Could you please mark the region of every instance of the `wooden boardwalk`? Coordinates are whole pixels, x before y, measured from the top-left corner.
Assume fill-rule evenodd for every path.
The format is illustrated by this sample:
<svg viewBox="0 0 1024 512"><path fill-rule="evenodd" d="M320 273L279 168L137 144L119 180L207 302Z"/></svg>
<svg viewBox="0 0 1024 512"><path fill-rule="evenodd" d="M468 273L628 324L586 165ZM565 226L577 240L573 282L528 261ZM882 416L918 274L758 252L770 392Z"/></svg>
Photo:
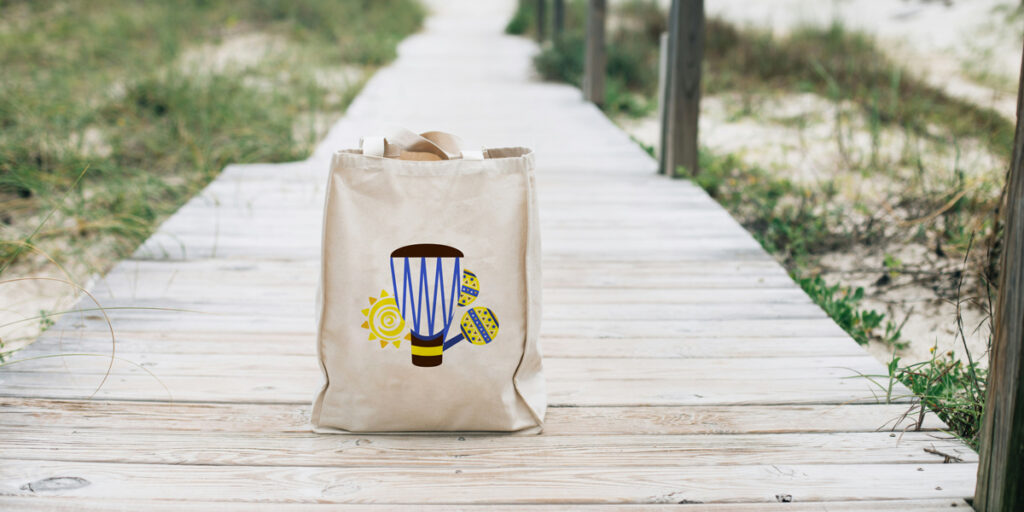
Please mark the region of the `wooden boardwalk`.
<svg viewBox="0 0 1024 512"><path fill-rule="evenodd" d="M769 503L793 501L785 510L948 510L973 494L976 453L937 430L943 425L929 414L922 431L907 431L905 396L883 405L879 389L857 374L883 374L884 369L835 325L729 215L692 183L658 177L652 160L573 88L531 80L532 42L500 34L513 2L435 1L426 31L407 40L396 63L378 73L309 161L294 164L233 166L171 218L133 257L120 263L92 290L107 307L142 307L109 311L118 339L114 371L92 400L110 360L83 354L22 363L0 370L0 501L1 510L338 510L337 504L428 504L421 509L446 510L457 504L507 510L552 510L608 504L640 509L761 510ZM551 405L542 436L448 435L425 436L315 435L308 428L309 405L320 378L315 356L313 310L323 189L330 154L390 125L451 131L485 145L527 145L537 149L544 256L544 313L542 339ZM100 312L67 315L20 358L59 353L110 354L110 335ZM963 461L945 465L942 452Z"/></svg>

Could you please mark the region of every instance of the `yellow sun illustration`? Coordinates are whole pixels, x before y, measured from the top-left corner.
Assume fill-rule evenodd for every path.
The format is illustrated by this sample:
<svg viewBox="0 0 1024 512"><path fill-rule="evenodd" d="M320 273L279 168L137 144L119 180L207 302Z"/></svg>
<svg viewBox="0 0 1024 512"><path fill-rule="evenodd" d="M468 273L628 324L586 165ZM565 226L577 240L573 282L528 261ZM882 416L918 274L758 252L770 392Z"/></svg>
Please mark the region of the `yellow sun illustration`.
<svg viewBox="0 0 1024 512"><path fill-rule="evenodd" d="M405 323L401 315L394 298L389 296L386 290L382 290L379 298L369 297L370 307L362 310L362 314L368 318L361 326L369 330L369 340L379 340L382 348L386 347L391 342L395 347L399 347L402 339L411 339L408 333L403 334L405 330Z"/></svg>

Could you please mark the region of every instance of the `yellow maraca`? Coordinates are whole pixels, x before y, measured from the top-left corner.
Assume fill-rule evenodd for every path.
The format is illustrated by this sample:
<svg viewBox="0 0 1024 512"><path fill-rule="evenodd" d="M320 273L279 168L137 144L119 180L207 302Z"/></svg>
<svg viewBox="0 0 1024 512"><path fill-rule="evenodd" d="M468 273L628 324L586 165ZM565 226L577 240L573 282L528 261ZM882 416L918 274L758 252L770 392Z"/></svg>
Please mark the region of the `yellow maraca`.
<svg viewBox="0 0 1024 512"><path fill-rule="evenodd" d="M476 275L466 269L463 273L458 306L465 307L471 304L477 297L480 291L480 284Z"/></svg>
<svg viewBox="0 0 1024 512"><path fill-rule="evenodd" d="M465 339L476 345L482 345L487 344L494 340L498 332L498 319L491 309L484 307L476 307L469 310L464 314L460 323L460 333L444 343L443 349L446 350Z"/></svg>

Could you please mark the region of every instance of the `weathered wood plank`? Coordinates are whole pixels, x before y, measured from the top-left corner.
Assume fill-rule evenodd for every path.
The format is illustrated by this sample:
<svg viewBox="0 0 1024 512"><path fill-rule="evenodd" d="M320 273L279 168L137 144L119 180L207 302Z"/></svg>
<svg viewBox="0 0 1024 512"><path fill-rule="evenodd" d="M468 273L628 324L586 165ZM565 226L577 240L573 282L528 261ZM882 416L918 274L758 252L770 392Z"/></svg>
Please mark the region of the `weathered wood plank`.
<svg viewBox="0 0 1024 512"><path fill-rule="evenodd" d="M941 464L947 456L959 462L977 462L977 453L950 436L933 432L723 435L709 436L639 435L597 436L574 435L533 437L527 436L445 434L434 436L425 444L423 436L381 435L325 436L312 433L215 433L119 432L115 437L110 432L72 428L0 428L0 453L5 458L59 461L149 464L350 467L409 468L459 467L545 468L576 467L677 467L760 464L769 459L774 464Z"/></svg>
<svg viewBox="0 0 1024 512"><path fill-rule="evenodd" d="M550 288L545 291L546 312L553 308L580 313L610 308L620 308L626 311L639 308L666 308L683 312L724 305L747 304L768 308L776 306L805 305L816 310L811 301L801 290L790 287L777 289L763 288L738 289L734 288L695 288L687 290L664 288L651 289L631 288L613 288L597 293L587 288ZM133 289L126 287L92 292L104 308L159 308L212 313L217 312L247 311L272 305L278 310L308 313L313 307L313 301L296 293L289 295L292 300L282 300L280 293L295 292L296 286L286 286L284 282L277 286L240 284L226 286L224 292L219 285L217 294L205 293L198 283L192 288L173 282L165 289ZM91 300L87 299L69 311L95 307ZM272 296L267 293L254 293L261 290L274 292ZM298 292L309 292L306 288Z"/></svg>
<svg viewBox="0 0 1024 512"><path fill-rule="evenodd" d="M862 378L799 378L799 370L792 370L797 378L775 378L767 382L763 379L733 376L723 371L718 378L697 378L683 375L671 379L618 380L614 378L598 379L587 376L572 378L548 377L549 403L555 406L640 406L663 405L797 404L879 403L885 402L885 392ZM311 391L319 388L320 376L312 364L309 371L300 374L270 373L244 376L170 375L152 376L148 374L119 372L112 376L96 391L103 379L100 370L90 374L71 374L51 372L6 372L0 375L0 395L45 398L86 398L92 396L102 399L202 401L293 404L303 404L310 400ZM898 387L893 400L904 403L909 396ZM274 358L267 357L268 367L272 367Z"/></svg>
<svg viewBox="0 0 1024 512"><path fill-rule="evenodd" d="M97 283L98 297L131 298L161 297L176 294L186 299L223 301L242 300L251 292L292 293L311 303L317 275L313 260L299 261L269 265L264 262L252 263L244 261L206 260L218 263L207 268L195 267L199 262L166 262L131 260ZM629 268L620 264L603 265L599 262L589 263L545 262L544 290L585 290L589 288L602 288L602 293L588 293L592 300L616 300L616 292L636 294L635 289L651 290L652 301L663 302L674 295L686 297L728 289L737 291L772 289L780 297L803 295L788 276L777 268L763 268L762 265L777 265L773 262L709 262L702 271L699 266L676 262L677 267L646 265ZM214 277L219 283L215 289L205 285ZM164 265L165 269L153 269L150 265Z"/></svg>
<svg viewBox="0 0 1024 512"><path fill-rule="evenodd" d="M689 501L708 502L778 502L777 496L789 496L792 501L855 500L898 498L955 498L973 493L974 464L876 464L594 468L523 468L519 471L470 467L428 469L213 466L55 462L6 459L0 465L0 495L32 496L29 484L56 477L75 477L89 484L59 492L64 496L127 499L380 503L480 504L485 503L656 503Z"/></svg>
<svg viewBox="0 0 1024 512"><path fill-rule="evenodd" d="M601 380L654 381L667 385L674 382L689 383L696 381L717 379L738 382L752 381L765 383L784 380L829 380L849 383L851 387L866 387L865 380L857 377L861 375L872 375L878 364L870 355L837 357L763 358L666 358L662 359L640 358L585 358L585 350L583 355L571 358L546 358L545 368L551 382L582 383ZM137 364L161 378L197 376L232 376L255 381L270 377L308 374L318 368L316 360L306 355L261 354L241 353L223 355L209 354L200 358L192 354L158 354L118 352L118 357L133 364L114 361L113 374L118 376L147 375ZM33 373L53 374L55 382L61 373L68 372L72 376L102 375L108 369L109 359L105 357L79 357L69 356L32 360L13 365L0 378L12 384L17 382L17 377ZM445 355L458 361L460 354L472 353L467 351L453 352ZM390 346L389 351L404 352Z"/></svg>
<svg viewBox="0 0 1024 512"><path fill-rule="evenodd" d="M543 339L542 350L546 357L567 358L585 357L616 358L760 358L785 357L860 356L865 351L861 347L844 337L790 338L770 337L726 338L664 338L642 337L610 339L606 338L572 338L547 336ZM119 329L116 339L118 351L127 354L147 353L154 357L158 354L236 354L242 351L251 354L271 354L315 356L316 350L315 343L309 335L283 334L244 334L191 332L175 333L127 332ZM65 353L109 353L112 345L109 332L67 332L58 340L59 334L52 333L18 354L16 358ZM580 346L587 346L587 354L580 354Z"/></svg>
<svg viewBox="0 0 1024 512"><path fill-rule="evenodd" d="M91 499L52 497L44 499L36 497L0 497L0 507L11 512L33 511L66 512L136 512L141 509L155 512L180 511L183 504L176 501ZM629 512L666 511L707 512L752 512L765 510L765 504L701 504L695 503L673 504L653 504L585 505L564 503L559 505L529 504L503 505L459 505L458 510L466 512L490 511L495 512L557 512L578 510L600 512L625 511ZM873 512L884 511L921 512L948 512L952 510L970 510L968 504L961 499L925 499L921 500L896 500L773 504L770 510L801 512ZM393 505L326 503L231 503L220 501L190 501L186 504L189 510L199 512L271 511L276 512L333 511L368 511L391 510ZM416 505L403 508L423 512L452 511L451 505Z"/></svg>
<svg viewBox="0 0 1024 512"><path fill-rule="evenodd" d="M633 260L639 262L661 262L678 260L705 261L735 258L742 260L765 260L770 259L751 237L737 236L724 238L704 237L698 242L679 238L639 239L624 245L608 245L605 240L565 240L554 238L545 241L545 255L552 259L575 259L579 253L586 254L588 259L595 261L616 261ZM134 257L138 259L172 260L177 259L195 259L215 257L230 257L240 259L255 259L316 258L319 250L319 239L310 238L283 244L281 240L265 237L257 238L220 236L216 238L190 234L176 235L157 233L139 248Z"/></svg>
<svg viewBox="0 0 1024 512"><path fill-rule="evenodd" d="M639 303L552 304L545 308L546 317L553 321L592 320L611 320L627 322L703 320L711 321L728 319L747 320L795 320L828 318L820 308L806 300L795 304L764 300L744 300L737 294L729 294L734 300L702 300L695 293L689 304ZM205 321L231 325L235 323L270 317L276 321L299 320L308 323L314 307L308 300L301 303L283 303L278 297L263 295L237 301L109 301L101 303L108 318L116 324L132 324L138 322L187 321L202 325ZM86 320L99 320L103 318L99 311L83 311ZM72 319L78 313L71 313Z"/></svg>
<svg viewBox="0 0 1024 512"><path fill-rule="evenodd" d="M765 337L781 337L789 335L808 337L826 337L843 336L844 332L830 318L809 316L802 318L739 318L733 319L713 318L705 320L696 319L632 321L602 319L598 320L549 320L542 325L541 336L585 338L687 337L740 337L753 332ZM113 322L114 330L139 331L146 330L159 331L177 329L182 332L195 332L313 334L315 327L311 318L289 317L267 313L260 316L236 316L224 314L191 313L185 323L181 315L161 314L154 313L150 315L139 315L129 318L118 317ZM104 332L108 325L100 314L87 314L81 318L71 314L72 327L94 332ZM794 332L793 324L800 323L800 330Z"/></svg>
<svg viewBox="0 0 1024 512"><path fill-rule="evenodd" d="M846 404L842 405L778 405L655 407L553 407L548 410L544 432L544 436L583 435L612 435L759 434L797 432L821 433L834 432L900 432L912 430L917 417L905 417L909 409L905 404L882 405ZM47 425L109 431L168 432L309 432L309 403L291 405L222 403L193 403L48 400L25 398L0 398L0 424L7 427ZM933 414L928 414L922 427L927 432L945 427Z"/></svg>

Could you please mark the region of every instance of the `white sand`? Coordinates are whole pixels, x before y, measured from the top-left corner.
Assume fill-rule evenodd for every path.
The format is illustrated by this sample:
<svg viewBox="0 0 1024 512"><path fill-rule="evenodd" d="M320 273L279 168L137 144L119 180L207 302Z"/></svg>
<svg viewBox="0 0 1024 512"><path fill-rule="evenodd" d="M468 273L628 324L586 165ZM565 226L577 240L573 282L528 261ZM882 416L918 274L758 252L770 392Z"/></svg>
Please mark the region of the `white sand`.
<svg viewBox="0 0 1024 512"><path fill-rule="evenodd" d="M781 36L801 26L827 26L838 20L844 27L873 35L895 60L948 93L995 109L1010 118L1014 115L1016 106L1014 85L1019 77L1024 26L1013 26L1006 21L1007 12L1018 3L1009 0L911 1L885 0L777 0L752 2L743 0L708 0L707 14L744 26L766 28ZM972 71L990 73L996 86L979 84L965 76Z"/></svg>
<svg viewBox="0 0 1024 512"><path fill-rule="evenodd" d="M844 27L874 36L893 59L949 94L994 109L1008 117L1014 117L1016 108L1016 87L1020 70L1024 23L1011 23L1007 14L1020 3L1009 0L709 0L705 3L707 16L725 20L742 27L766 29L781 37L800 27L825 27L839 21ZM968 76L989 75L982 83ZM667 9L671 0L657 0Z"/></svg>

